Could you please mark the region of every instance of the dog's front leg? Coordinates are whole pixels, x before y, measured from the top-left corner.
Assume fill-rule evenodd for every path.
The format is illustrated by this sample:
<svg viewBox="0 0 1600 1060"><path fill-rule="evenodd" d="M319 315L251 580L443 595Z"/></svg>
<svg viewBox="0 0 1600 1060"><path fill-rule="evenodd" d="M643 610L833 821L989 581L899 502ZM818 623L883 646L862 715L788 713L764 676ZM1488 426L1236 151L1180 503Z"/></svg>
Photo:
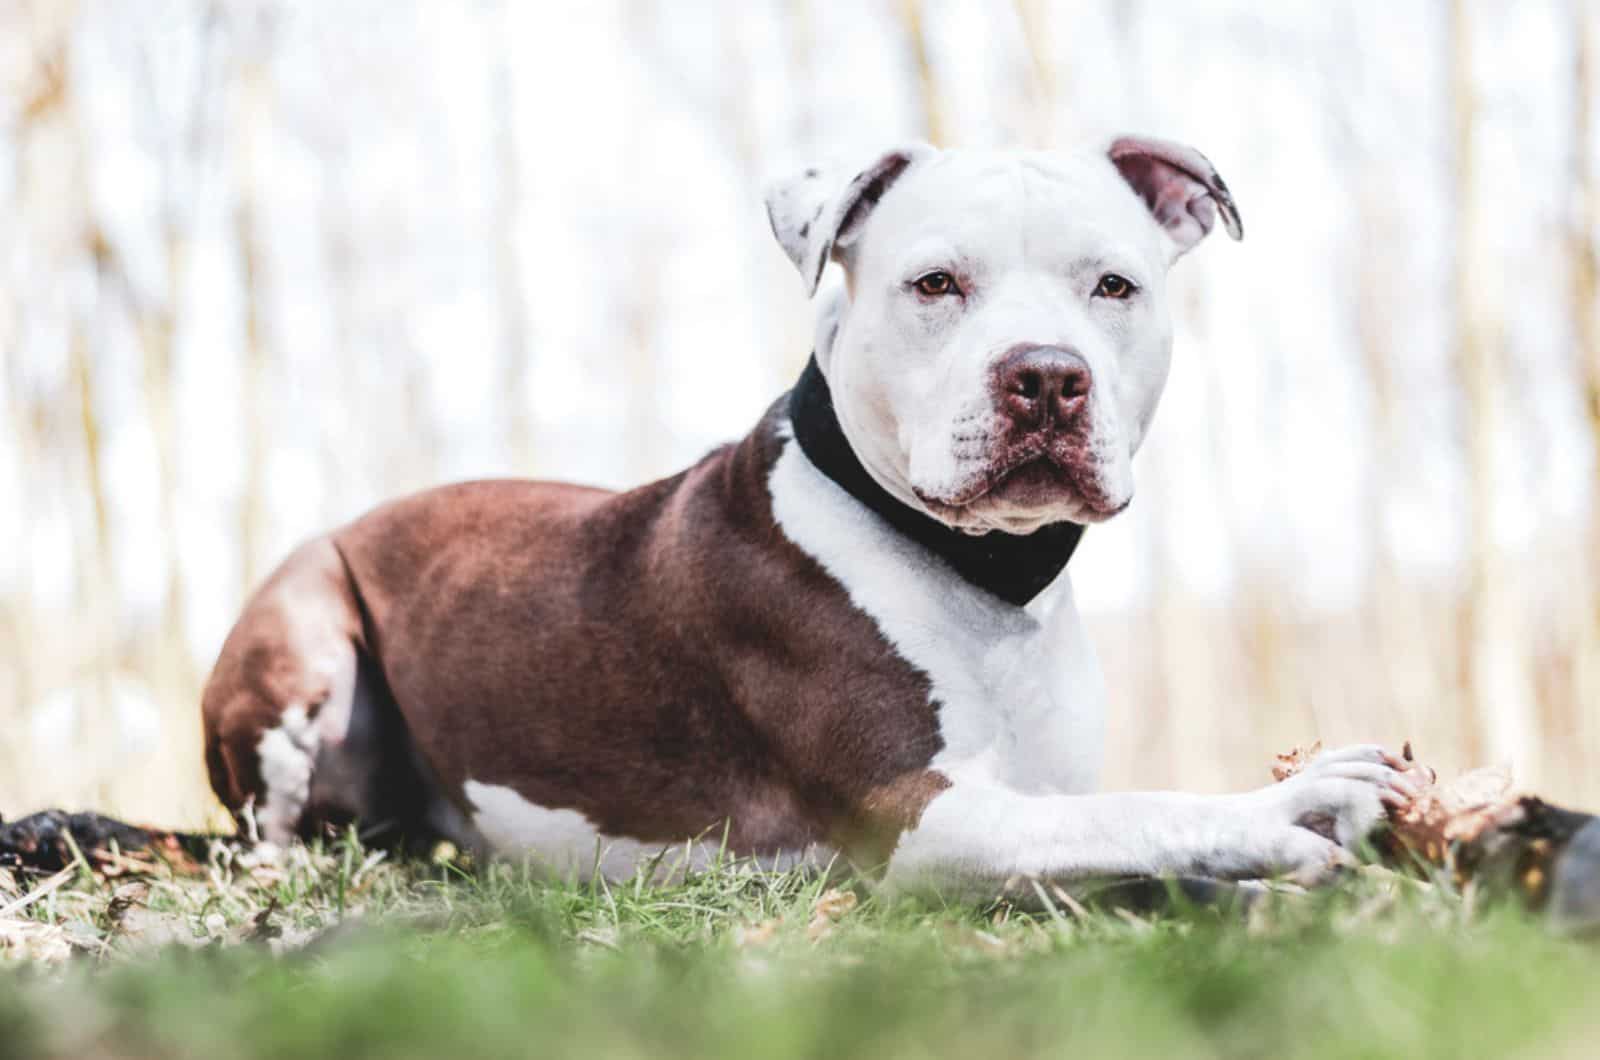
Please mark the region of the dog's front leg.
<svg viewBox="0 0 1600 1060"><path fill-rule="evenodd" d="M1031 796L982 780L956 780L928 803L915 827L902 834L889 863L885 881L893 890L932 891L951 897L987 897L999 893L1009 881L1022 878L1068 881L1111 877L1186 875L1233 879L1285 876L1312 882L1350 858L1346 851L1370 834L1389 806L1416 792L1400 769L1403 764L1376 746L1358 746L1319 755L1298 775L1282 783L1242 794L1202 795L1166 792Z"/></svg>

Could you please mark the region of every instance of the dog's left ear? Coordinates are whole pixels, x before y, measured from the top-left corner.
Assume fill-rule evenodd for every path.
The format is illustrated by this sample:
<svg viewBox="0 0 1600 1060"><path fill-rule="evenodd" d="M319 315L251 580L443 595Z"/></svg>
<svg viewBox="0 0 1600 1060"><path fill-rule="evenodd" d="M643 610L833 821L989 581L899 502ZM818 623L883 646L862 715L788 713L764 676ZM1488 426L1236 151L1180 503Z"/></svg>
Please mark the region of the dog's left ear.
<svg viewBox="0 0 1600 1060"><path fill-rule="evenodd" d="M886 192L914 163L937 152L927 144L912 144L890 150L860 172L840 192L838 179L826 169L813 167L787 179L776 181L768 186L765 197L769 222L776 238L802 275L808 295L815 293L826 264L833 257L845 258L871 211Z"/></svg>
<svg viewBox="0 0 1600 1060"><path fill-rule="evenodd" d="M1174 260L1197 244L1212 228L1219 213L1228 234L1237 241L1243 234L1239 213L1226 184L1209 161L1195 149L1165 140L1122 136L1111 143L1106 154L1133 190L1143 199L1154 218L1172 241Z"/></svg>

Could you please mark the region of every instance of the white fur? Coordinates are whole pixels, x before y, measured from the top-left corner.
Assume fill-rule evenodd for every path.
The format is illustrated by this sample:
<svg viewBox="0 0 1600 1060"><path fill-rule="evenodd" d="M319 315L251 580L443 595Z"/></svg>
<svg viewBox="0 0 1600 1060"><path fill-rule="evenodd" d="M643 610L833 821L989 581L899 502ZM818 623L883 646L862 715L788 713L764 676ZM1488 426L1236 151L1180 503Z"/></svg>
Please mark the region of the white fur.
<svg viewBox="0 0 1600 1060"><path fill-rule="evenodd" d="M1096 786L1101 762L1106 698L1102 677L1073 603L1070 577L1063 575L1027 609L1015 607L969 584L921 546L897 532L816 469L791 439L773 468L769 482L776 521L790 539L815 558L847 589L854 604L874 619L886 639L905 660L929 676L932 698L940 704L940 727L945 746L932 763L950 776L1004 784L1020 792L1085 792Z"/></svg>
<svg viewBox="0 0 1600 1060"><path fill-rule="evenodd" d="M581 812L568 808L552 809L532 803L510 787L467 780L462 789L473 808L471 824L497 854L529 856L554 873L587 881L596 874L610 881L629 879L641 868L661 859L654 878L659 880L706 868L717 860L720 849L720 834L671 844L641 842L631 839L604 836ZM763 867L780 870L806 865L825 868L833 853L818 845L801 850L755 859Z"/></svg>
<svg viewBox="0 0 1600 1060"><path fill-rule="evenodd" d="M1380 792L1403 784L1377 748L1363 747L1321 757L1305 774L1289 782L1243 795L1199 796L1176 793L1090 794L1100 770L1105 698L1104 681L1077 615L1066 573L1027 609L1013 607L963 581L919 545L898 534L817 470L790 439L769 477L775 516L784 533L835 577L901 656L928 676L945 746L931 763L953 783L928 805L917 827L903 834L890 862L887 881L894 888L938 889L950 895L992 893L1014 877L1040 876L1060 880L1127 874L1192 873L1226 877L1262 876L1281 871L1314 876L1342 858L1339 846L1296 824L1308 814L1323 814L1338 824L1338 839L1349 844L1363 836L1381 813Z"/></svg>
<svg viewBox="0 0 1600 1060"><path fill-rule="evenodd" d="M263 840L285 846L293 837L308 799L320 737L316 727L303 706L297 704L289 707L282 714L279 725L264 732L256 747L265 793L262 803L254 812Z"/></svg>

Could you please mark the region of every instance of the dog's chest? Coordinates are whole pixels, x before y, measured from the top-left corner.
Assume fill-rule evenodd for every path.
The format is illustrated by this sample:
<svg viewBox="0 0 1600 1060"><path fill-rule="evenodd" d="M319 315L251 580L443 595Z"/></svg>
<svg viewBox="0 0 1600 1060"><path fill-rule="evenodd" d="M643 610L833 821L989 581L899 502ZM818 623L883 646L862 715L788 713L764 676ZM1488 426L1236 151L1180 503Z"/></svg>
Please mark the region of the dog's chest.
<svg viewBox="0 0 1600 1060"><path fill-rule="evenodd" d="M1088 791L1097 784L1103 741L1105 696L1102 678L1072 601L1070 581L1065 575L1027 609L1016 608L966 583L920 546L898 534L812 466L795 443L788 442L770 477L774 516L785 534L841 583L855 606L868 615L897 654L928 677L943 746L932 764L954 779L992 780L1022 791Z"/></svg>

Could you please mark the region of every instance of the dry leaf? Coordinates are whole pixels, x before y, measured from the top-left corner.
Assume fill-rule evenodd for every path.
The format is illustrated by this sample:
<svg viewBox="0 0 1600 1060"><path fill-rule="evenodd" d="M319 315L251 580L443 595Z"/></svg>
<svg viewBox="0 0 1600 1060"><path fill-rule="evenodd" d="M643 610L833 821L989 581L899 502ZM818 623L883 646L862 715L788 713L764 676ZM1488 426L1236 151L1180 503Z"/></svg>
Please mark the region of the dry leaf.
<svg viewBox="0 0 1600 1060"><path fill-rule="evenodd" d="M807 936L813 942L821 940L830 934L834 923L856 907L857 897L853 892L839 889L830 889L819 896L813 908L813 914L807 929Z"/></svg>
<svg viewBox="0 0 1600 1060"><path fill-rule="evenodd" d="M857 895L851 891L836 889L830 889L819 897L813 908L814 915L825 916L832 920L837 920L857 906Z"/></svg>
<svg viewBox="0 0 1600 1060"><path fill-rule="evenodd" d="M1281 782L1299 773L1323 748L1319 739L1308 747L1295 747L1289 752L1276 755L1276 761L1270 770L1274 781Z"/></svg>
<svg viewBox="0 0 1600 1060"><path fill-rule="evenodd" d="M1514 793L1509 768L1490 767L1469 772L1448 783L1428 785L1410 804L1391 813L1391 826L1396 839L1431 863L1444 865L1451 843L1475 841L1490 828L1513 824L1520 804Z"/></svg>
<svg viewBox="0 0 1600 1060"><path fill-rule="evenodd" d="M1447 783L1440 783L1434 770L1416 761L1409 740L1404 744L1402 758L1408 765L1405 774L1419 787L1419 793L1409 804L1390 810L1389 821L1393 840L1401 848L1433 865L1446 866L1453 844L1473 842L1490 829L1505 827L1519 819L1520 801L1514 793L1510 768L1502 766L1472 770ZM1282 781L1299 773L1321 749L1321 741L1277 755L1272 771L1275 780Z"/></svg>
<svg viewBox="0 0 1600 1060"><path fill-rule="evenodd" d="M759 946L769 943L775 936L780 922L776 919L768 919L754 925L742 925L736 928L733 934L734 944L740 948Z"/></svg>

